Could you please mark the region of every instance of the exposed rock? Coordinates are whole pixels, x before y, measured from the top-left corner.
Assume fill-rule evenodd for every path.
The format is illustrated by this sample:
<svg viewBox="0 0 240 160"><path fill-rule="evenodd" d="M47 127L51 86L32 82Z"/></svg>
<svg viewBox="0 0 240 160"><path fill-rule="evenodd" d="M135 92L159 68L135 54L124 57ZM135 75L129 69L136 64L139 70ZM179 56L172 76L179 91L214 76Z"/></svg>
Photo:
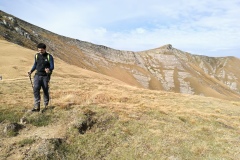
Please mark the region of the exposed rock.
<svg viewBox="0 0 240 160"><path fill-rule="evenodd" d="M8 124L4 127L4 128L3 132L8 135L10 136L14 136L18 134L17 133L21 128L22 130L23 126L17 123L10 123Z"/></svg>
<svg viewBox="0 0 240 160"><path fill-rule="evenodd" d="M28 121L26 117L22 117L20 120L20 124L26 124Z"/></svg>

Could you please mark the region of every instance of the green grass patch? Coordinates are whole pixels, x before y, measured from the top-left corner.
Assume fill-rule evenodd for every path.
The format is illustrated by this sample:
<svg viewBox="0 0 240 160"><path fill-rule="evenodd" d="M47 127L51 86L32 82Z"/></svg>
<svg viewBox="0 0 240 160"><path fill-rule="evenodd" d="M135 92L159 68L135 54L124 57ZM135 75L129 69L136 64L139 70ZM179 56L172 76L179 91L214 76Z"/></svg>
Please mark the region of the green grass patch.
<svg viewBox="0 0 240 160"><path fill-rule="evenodd" d="M0 109L0 123L6 120L7 121L13 122L11 123L17 122L19 121L23 114L23 113L20 112L20 111L9 109ZM0 108L3 108L1 105Z"/></svg>
<svg viewBox="0 0 240 160"><path fill-rule="evenodd" d="M35 126L39 127L43 126L46 126L52 122L52 117L51 115L43 114L39 114L35 116L33 116L28 118L29 123Z"/></svg>
<svg viewBox="0 0 240 160"><path fill-rule="evenodd" d="M28 145L30 145L34 143L35 143L35 139L29 138L25 138L27 139L24 139L18 142L18 145L21 147Z"/></svg>
<svg viewBox="0 0 240 160"><path fill-rule="evenodd" d="M16 131L9 131L5 134L9 137L14 137L18 135L18 132Z"/></svg>

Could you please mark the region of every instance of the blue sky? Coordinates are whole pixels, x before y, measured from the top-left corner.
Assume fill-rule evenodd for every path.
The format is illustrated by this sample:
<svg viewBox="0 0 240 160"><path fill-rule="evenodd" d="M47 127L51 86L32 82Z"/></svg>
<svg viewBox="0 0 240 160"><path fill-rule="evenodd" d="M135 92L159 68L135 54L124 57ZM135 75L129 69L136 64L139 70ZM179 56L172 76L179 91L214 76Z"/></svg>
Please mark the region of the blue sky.
<svg viewBox="0 0 240 160"><path fill-rule="evenodd" d="M166 44L172 44L174 48L194 54L204 55L213 57L230 56L234 56L240 58L240 0L155 0L93 0L89 1L85 0L67 0L69 1L57 0L0 0L0 10L8 13L28 22L58 34L77 39L121 50L140 51L156 48Z"/></svg>

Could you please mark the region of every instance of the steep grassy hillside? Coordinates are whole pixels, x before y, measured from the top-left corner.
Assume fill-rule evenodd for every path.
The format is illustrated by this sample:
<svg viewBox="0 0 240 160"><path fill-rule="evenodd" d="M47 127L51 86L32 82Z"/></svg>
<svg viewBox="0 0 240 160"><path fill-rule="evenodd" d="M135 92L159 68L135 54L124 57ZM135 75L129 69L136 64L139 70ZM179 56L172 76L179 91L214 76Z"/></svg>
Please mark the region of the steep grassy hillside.
<svg viewBox="0 0 240 160"><path fill-rule="evenodd" d="M161 47L140 52L118 50L104 46L67 37L56 34L17 18L4 12L0 11L0 38L31 49L36 49L36 45L40 42L43 42L47 44L47 50L56 57L69 64L115 78L128 84L136 87L154 90L161 90L179 93L185 93L193 95L198 95L219 98L229 100L240 100L240 69L238 66L240 59L233 57L211 57L195 55L179 50L169 44Z"/></svg>
<svg viewBox="0 0 240 160"><path fill-rule="evenodd" d="M90 160L103 159L141 159L145 160L166 159L227 159L236 160L240 159L240 148L239 144L240 140L240 101L230 101L185 94L181 94L159 91L153 91L129 86L115 79L69 65L56 58L56 69L53 74L50 85L51 101L49 108L45 113L31 113L26 111L32 108L33 99L31 83L25 74L31 67L35 51L29 50L10 43L5 41L0 41L0 54L1 58L0 69L3 79L0 84L0 159L86 159ZM18 129L8 132L4 132L5 128L14 123L19 125Z"/></svg>

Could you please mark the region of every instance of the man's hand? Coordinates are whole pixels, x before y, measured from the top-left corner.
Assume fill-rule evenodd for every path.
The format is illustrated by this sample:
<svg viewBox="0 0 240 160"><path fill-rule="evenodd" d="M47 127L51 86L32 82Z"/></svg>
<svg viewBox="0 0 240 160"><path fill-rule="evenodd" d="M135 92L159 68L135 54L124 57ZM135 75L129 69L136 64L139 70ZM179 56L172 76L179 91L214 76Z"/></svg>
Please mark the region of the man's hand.
<svg viewBox="0 0 240 160"><path fill-rule="evenodd" d="M30 70L28 73L29 78L30 77L32 72Z"/></svg>
<svg viewBox="0 0 240 160"><path fill-rule="evenodd" d="M45 68L45 71L48 75L50 72L49 68Z"/></svg>

